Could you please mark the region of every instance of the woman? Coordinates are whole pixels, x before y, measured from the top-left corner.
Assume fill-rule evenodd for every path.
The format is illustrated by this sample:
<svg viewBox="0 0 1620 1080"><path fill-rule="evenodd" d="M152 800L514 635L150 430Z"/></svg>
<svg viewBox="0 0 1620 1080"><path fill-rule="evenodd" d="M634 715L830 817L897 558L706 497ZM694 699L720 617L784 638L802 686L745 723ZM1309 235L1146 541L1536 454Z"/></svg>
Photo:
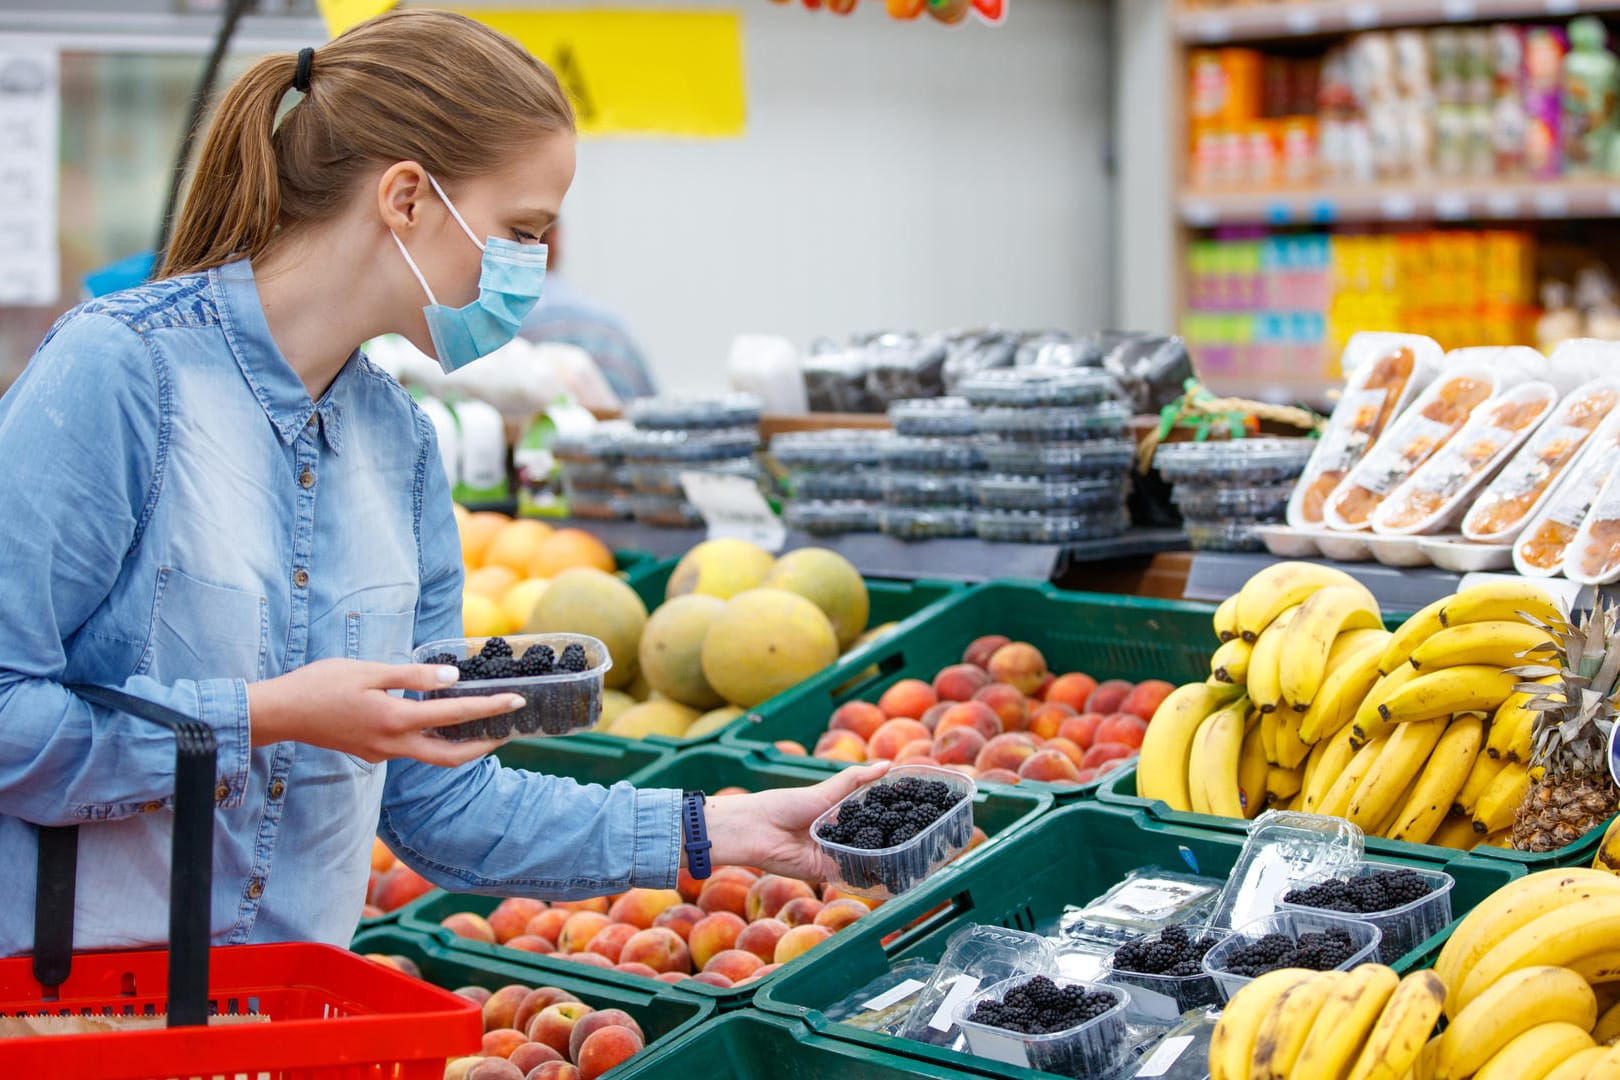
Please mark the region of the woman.
<svg viewBox="0 0 1620 1080"><path fill-rule="evenodd" d="M679 792L590 787L499 767L486 743L446 743L425 730L513 710L521 700L502 696L412 702L389 691L434 689L454 680L455 670L405 663L416 643L460 635L460 546L431 425L400 388L357 352L364 340L397 331L452 370L508 342L540 291L547 232L574 174L573 116L553 74L509 39L458 15L416 10L381 16L319 49L260 60L223 97L158 282L86 304L60 320L0 406L0 627L0 862L9 869L0 919L0 955L31 948L36 825L82 823L75 946L83 950L164 942L174 744L168 731L73 695L71 684L110 685L202 720L219 740L213 926L216 944L295 939L347 943L363 904L373 834L434 883L461 891L577 898L674 883L684 851ZM814 879L827 869L806 830L821 811L878 772L865 769L809 789L707 800L715 863L743 863ZM288 89L303 93L277 121Z"/></svg>

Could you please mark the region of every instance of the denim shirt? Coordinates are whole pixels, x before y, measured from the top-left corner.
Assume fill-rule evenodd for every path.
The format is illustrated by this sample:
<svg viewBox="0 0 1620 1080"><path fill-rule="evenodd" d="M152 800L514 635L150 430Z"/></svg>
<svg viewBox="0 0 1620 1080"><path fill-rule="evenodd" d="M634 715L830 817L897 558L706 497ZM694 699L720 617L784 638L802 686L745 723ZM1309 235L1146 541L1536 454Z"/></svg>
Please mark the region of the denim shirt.
<svg viewBox="0 0 1620 1080"><path fill-rule="evenodd" d="M150 945L166 940L174 742L166 728L85 702L63 688L79 682L115 686L208 723L219 741L212 925L215 944L302 939L347 945L360 918L374 834L436 885L463 891L572 899L676 882L679 854L678 792L595 787L503 768L491 757L451 770L402 759L379 765L302 743L251 747L247 685L325 657L407 662L415 643L459 635L462 570L458 536L432 425L394 381L357 353L317 403L272 342L248 261L96 299L62 317L0 405L0 762L1 956L31 949L38 824L81 824L75 946L84 949Z"/></svg>

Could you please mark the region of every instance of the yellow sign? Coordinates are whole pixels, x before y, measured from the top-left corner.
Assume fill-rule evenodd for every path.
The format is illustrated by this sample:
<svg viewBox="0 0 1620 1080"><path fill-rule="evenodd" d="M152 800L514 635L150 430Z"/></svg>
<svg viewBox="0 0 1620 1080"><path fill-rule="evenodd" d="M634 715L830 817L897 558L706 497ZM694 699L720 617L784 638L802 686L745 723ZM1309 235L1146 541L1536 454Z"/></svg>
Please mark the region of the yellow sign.
<svg viewBox="0 0 1620 1080"><path fill-rule="evenodd" d="M317 7L326 24L329 36L335 37L360 23L395 7L398 0L316 0Z"/></svg>
<svg viewBox="0 0 1620 1080"><path fill-rule="evenodd" d="M740 16L733 12L489 10L465 10L468 15L515 38L556 72L575 107L579 130L585 134L735 137L745 130L745 101Z"/></svg>

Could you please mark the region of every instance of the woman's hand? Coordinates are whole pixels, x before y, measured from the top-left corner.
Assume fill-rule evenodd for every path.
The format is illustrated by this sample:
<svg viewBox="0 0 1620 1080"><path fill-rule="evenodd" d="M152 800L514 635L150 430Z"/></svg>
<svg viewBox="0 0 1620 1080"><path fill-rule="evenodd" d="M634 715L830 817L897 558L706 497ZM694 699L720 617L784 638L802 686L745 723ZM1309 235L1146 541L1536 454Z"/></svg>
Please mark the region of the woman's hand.
<svg viewBox="0 0 1620 1080"><path fill-rule="evenodd" d="M312 663L287 674L249 685L248 694L252 745L261 746L284 741L294 741L344 752L369 762L405 757L451 768L483 756L500 744L499 740L450 741L427 734L427 729L500 715L523 708L525 699L515 694L412 700L390 695L389 690L442 691L460 677L456 667L423 664L397 665L329 658Z"/></svg>
<svg viewBox="0 0 1620 1080"><path fill-rule="evenodd" d="M847 769L816 786L780 789L744 795L713 797L706 800L705 813L713 866L755 866L768 872L813 882L827 880L836 868L832 860L823 854L808 830L820 815L861 786L877 780L887 772L887 762L871 766Z"/></svg>

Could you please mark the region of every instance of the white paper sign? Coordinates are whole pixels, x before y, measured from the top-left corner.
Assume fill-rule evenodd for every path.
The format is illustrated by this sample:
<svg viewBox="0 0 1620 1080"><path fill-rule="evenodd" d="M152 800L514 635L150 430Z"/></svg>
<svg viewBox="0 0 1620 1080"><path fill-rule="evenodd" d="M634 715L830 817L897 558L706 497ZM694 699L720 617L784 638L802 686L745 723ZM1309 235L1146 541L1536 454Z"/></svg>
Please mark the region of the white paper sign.
<svg viewBox="0 0 1620 1080"><path fill-rule="evenodd" d="M725 537L747 540L771 552L779 552L786 542L786 530L750 478L693 472L682 472L681 481L687 498L699 511L707 525L709 539Z"/></svg>
<svg viewBox="0 0 1620 1080"><path fill-rule="evenodd" d="M1025 1043L1020 1038L1010 1034L1005 1035L981 1028L974 1028L968 1035L969 1049L975 1056L1008 1064L1028 1068L1030 1064Z"/></svg>
<svg viewBox="0 0 1620 1080"><path fill-rule="evenodd" d="M58 302L60 269L57 230L59 131L59 58L55 51L18 37L0 37L0 305L50 306Z"/></svg>
<svg viewBox="0 0 1620 1080"><path fill-rule="evenodd" d="M926 985L922 982L914 979L907 979L889 990L864 1002L863 1009L875 1011L886 1009L897 1004L914 995Z"/></svg>
<svg viewBox="0 0 1620 1080"><path fill-rule="evenodd" d="M979 988L980 982L979 978L963 974L958 977L930 1020L930 1027L939 1031L949 1031L954 1025L954 1012L958 1006L969 999Z"/></svg>
<svg viewBox="0 0 1620 1080"><path fill-rule="evenodd" d="M1165 1039L1141 1065L1135 1075L1139 1079L1163 1076L1178 1061L1189 1045L1193 1043L1195 1037L1188 1035Z"/></svg>

